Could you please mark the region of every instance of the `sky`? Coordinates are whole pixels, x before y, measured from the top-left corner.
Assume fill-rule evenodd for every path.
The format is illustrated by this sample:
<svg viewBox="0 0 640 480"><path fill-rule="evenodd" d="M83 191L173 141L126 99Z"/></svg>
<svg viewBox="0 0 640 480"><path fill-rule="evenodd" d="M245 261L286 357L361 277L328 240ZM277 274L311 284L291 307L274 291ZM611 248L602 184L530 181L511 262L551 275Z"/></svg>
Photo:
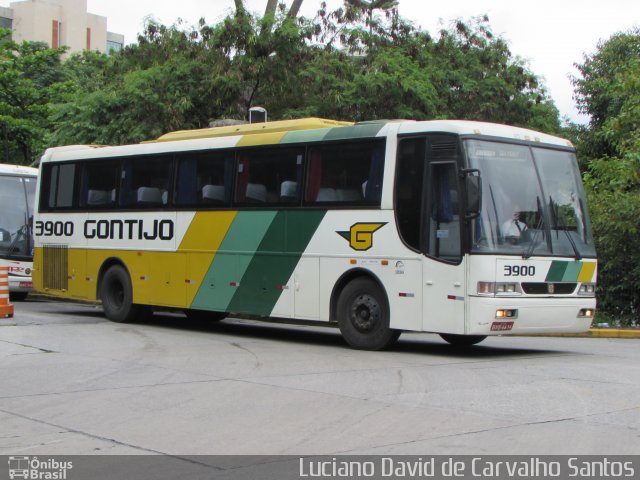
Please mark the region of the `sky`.
<svg viewBox="0 0 640 480"><path fill-rule="evenodd" d="M573 97L574 91L569 76L578 74L573 63L583 63L584 54L595 54L599 40L605 40L615 33L627 31L635 26L640 26L640 2L636 0L459 0L438 1L417 0L399 0L399 14L434 35L443 27L449 27L455 18L468 19L475 16L488 14L492 31L507 40L512 53L526 60L531 71L542 78L561 115L575 122L586 123L589 119L578 113ZM234 10L234 0L87 0L89 12L107 17L109 31L125 34L125 43L134 43L146 17L151 16L165 24L173 24L179 19L194 25L203 16L208 23L216 23ZM312 19L322 0L304 0L301 13ZM262 14L267 0L244 0L248 10ZM329 8L342 5L342 0L326 0ZM0 6L9 6L10 0L0 0ZM289 6L293 0L284 0Z"/></svg>

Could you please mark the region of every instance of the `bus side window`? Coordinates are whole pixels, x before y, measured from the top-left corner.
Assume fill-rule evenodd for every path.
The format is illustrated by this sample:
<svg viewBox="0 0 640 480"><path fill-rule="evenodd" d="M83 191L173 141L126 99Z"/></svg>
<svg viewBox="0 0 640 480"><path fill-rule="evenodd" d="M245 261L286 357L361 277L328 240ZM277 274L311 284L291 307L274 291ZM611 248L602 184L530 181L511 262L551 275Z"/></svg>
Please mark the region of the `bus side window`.
<svg viewBox="0 0 640 480"><path fill-rule="evenodd" d="M131 157L124 162L120 192L120 205L124 207L161 208L169 204L169 196L173 164L171 154L151 157Z"/></svg>
<svg viewBox="0 0 640 480"><path fill-rule="evenodd" d="M110 208L115 205L116 197L117 180L119 172L119 163L110 161L91 161L89 162L84 162L82 166L80 200L80 206L90 208Z"/></svg>
<svg viewBox="0 0 640 480"><path fill-rule="evenodd" d="M230 204L233 173L233 154L228 152L190 152L190 153L179 155L175 197L176 206L181 207L201 205L215 207L224 207Z"/></svg>
<svg viewBox="0 0 640 480"><path fill-rule="evenodd" d="M311 147L308 157L307 180L305 198L305 203L318 204L326 204L331 203L351 205L379 205L381 200L382 184L384 165L384 142L376 140L345 144L341 143L323 144Z"/></svg>
<svg viewBox="0 0 640 480"><path fill-rule="evenodd" d="M297 205L299 201L299 190L297 186L301 184L304 153L302 148L280 147L245 150L241 152L238 157L235 203L254 207L278 204L283 205Z"/></svg>
<svg viewBox="0 0 640 480"><path fill-rule="evenodd" d="M399 145L398 154L395 193L395 205L398 227L401 237L407 245L416 250L420 250L420 236L421 216L423 197L423 188L425 153L425 138L411 138L402 140Z"/></svg>
<svg viewBox="0 0 640 480"><path fill-rule="evenodd" d="M70 163L68 164L59 164L47 165L43 172L43 190L45 194L41 196L40 207L42 211L61 209L68 209L74 206L74 201L76 189L76 164Z"/></svg>
<svg viewBox="0 0 640 480"><path fill-rule="evenodd" d="M429 183L430 196L426 214L427 220L427 253L431 256L452 262L459 261L461 254L461 245L457 174L456 164L452 162L432 162L430 166Z"/></svg>

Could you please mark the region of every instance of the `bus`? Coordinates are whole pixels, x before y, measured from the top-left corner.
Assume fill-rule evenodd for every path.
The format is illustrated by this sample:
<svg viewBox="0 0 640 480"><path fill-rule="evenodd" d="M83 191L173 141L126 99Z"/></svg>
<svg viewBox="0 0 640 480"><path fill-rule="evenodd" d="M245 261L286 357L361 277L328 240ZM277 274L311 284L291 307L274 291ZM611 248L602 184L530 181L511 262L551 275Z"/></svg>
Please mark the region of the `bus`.
<svg viewBox="0 0 640 480"><path fill-rule="evenodd" d="M13 300L24 300L32 289L33 247L32 228L35 192L38 170L30 167L0 164L0 263L5 264L9 267L9 287L10 295Z"/></svg>
<svg viewBox="0 0 640 480"><path fill-rule="evenodd" d="M466 121L378 121L351 123L312 118L169 133L149 143L113 147L73 146L48 149L41 159L37 201L34 280L37 289L60 297L101 301L106 318L120 323L139 319L155 308L182 310L190 317L218 320L232 315L336 324L350 347L375 350L391 346L403 331L436 333L453 345L473 345L492 335L587 331L595 313L596 252L574 147L566 140L516 127Z"/></svg>

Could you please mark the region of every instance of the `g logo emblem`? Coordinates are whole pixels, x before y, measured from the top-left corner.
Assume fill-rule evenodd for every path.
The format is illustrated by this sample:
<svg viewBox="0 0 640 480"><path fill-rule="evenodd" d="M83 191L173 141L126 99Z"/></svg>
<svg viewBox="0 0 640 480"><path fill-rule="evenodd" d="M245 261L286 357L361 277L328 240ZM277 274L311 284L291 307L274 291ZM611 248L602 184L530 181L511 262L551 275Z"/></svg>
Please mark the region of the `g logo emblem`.
<svg viewBox="0 0 640 480"><path fill-rule="evenodd" d="M373 234L387 223L357 223L351 226L350 231L338 231L337 233L348 241L351 248L357 251L368 251L373 245Z"/></svg>

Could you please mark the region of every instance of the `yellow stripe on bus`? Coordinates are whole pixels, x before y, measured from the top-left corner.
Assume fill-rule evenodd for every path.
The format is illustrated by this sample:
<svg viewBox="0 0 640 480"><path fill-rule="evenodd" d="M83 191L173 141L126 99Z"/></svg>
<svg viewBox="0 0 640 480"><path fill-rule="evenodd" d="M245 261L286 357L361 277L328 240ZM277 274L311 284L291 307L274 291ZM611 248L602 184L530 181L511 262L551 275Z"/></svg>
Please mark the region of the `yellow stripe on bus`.
<svg viewBox="0 0 640 480"><path fill-rule="evenodd" d="M578 276L578 282L592 282L596 267L596 262L584 262L582 266L581 270Z"/></svg>
<svg viewBox="0 0 640 480"><path fill-rule="evenodd" d="M210 266L231 225L236 217L237 212L197 212L194 217L179 247L177 252L188 253L185 276L186 290L186 306L191 305Z"/></svg>

